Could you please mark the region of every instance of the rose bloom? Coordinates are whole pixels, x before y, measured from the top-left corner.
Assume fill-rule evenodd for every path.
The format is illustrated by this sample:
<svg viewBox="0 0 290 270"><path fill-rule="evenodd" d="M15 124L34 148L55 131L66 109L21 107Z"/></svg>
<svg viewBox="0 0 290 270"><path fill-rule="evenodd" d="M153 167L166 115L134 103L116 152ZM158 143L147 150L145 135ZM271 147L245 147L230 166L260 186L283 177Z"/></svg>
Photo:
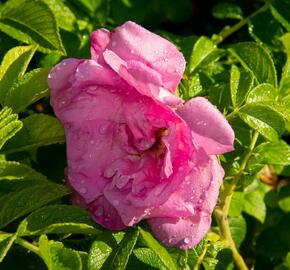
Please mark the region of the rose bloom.
<svg viewBox="0 0 290 270"><path fill-rule="evenodd" d="M51 92L51 102L55 113L62 123L65 129L67 147L68 169L67 181L74 191L73 202L90 211L94 220L106 228L117 230L132 226L142 220L147 220L155 236L165 245L185 249L191 248L201 240L210 228L212 211L216 204L220 185L225 173L215 155L231 151L233 147L234 133L222 114L207 99L200 97L194 98L185 103L174 94L185 67L185 59L172 43L132 22L127 22L110 33L107 29L99 29L92 33L91 42L91 60L67 59L55 66L49 74L48 81Z"/></svg>

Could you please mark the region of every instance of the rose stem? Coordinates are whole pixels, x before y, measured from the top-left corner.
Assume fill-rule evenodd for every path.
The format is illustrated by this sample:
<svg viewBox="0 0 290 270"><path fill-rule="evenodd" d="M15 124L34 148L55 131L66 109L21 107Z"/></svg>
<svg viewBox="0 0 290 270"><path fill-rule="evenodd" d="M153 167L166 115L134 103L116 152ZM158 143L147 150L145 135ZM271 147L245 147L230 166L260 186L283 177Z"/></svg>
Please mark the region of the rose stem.
<svg viewBox="0 0 290 270"><path fill-rule="evenodd" d="M29 250L41 257L39 250L40 249L36 246L25 240L21 238L17 237L15 241L16 243Z"/></svg>
<svg viewBox="0 0 290 270"><path fill-rule="evenodd" d="M250 20L251 19L258 14L265 11L269 8L269 4L267 3L260 8L254 12L244 19L238 22L238 23L227 29L222 30L220 33L215 36L215 44L217 45L224 41L225 39L234 33L247 24Z"/></svg>
<svg viewBox="0 0 290 270"><path fill-rule="evenodd" d="M242 270L247 270L248 268L245 263L243 259L235 245L230 230L228 218L228 214L232 197L235 189L238 184L242 174L246 167L248 161L251 155L257 141L259 134L257 131L255 131L252 138L251 144L250 144L248 153L246 154L241 163L238 173L234 176L233 180L230 185L229 185L221 191L221 199L219 204L215 210L215 215L220 231L221 236L225 241L231 250L233 255L234 261L238 268Z"/></svg>

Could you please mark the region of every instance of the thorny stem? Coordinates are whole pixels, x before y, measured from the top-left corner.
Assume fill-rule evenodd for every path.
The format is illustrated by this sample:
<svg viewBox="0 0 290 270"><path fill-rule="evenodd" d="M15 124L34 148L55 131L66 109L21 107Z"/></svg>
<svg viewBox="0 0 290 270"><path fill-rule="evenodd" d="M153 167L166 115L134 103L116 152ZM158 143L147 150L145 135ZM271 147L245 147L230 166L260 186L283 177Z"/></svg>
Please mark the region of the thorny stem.
<svg viewBox="0 0 290 270"><path fill-rule="evenodd" d="M239 22L228 29L226 29L222 30L218 35L217 33L217 39L215 42L216 45L220 44L222 42L228 37L240 29L247 24L250 20L251 19L258 14L265 11L269 8L269 4L267 3L244 19Z"/></svg>
<svg viewBox="0 0 290 270"><path fill-rule="evenodd" d="M31 251L41 257L39 250L40 249L36 246L25 240L21 238L17 237L15 241L16 243L25 248Z"/></svg>
<svg viewBox="0 0 290 270"><path fill-rule="evenodd" d="M248 161L251 155L257 141L259 134L256 130L253 135L251 143L249 147L249 150L243 159L240 165L240 168L238 172L234 177L232 181L221 193L221 200L219 204L215 210L215 217L216 217L222 239L225 241L232 252L234 261L237 267L241 270L249 270L238 250L233 240L229 226L228 215L229 210L232 197L235 189L238 184L242 174L246 167Z"/></svg>

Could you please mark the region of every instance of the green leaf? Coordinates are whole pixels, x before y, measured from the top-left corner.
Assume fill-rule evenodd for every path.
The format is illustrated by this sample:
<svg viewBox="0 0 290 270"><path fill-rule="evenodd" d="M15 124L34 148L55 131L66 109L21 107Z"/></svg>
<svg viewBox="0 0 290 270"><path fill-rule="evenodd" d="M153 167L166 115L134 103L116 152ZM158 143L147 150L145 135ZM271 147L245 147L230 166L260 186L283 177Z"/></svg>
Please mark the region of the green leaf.
<svg viewBox="0 0 290 270"><path fill-rule="evenodd" d="M246 97L248 92L251 88L253 84L253 77L250 73L246 71L241 69L234 65L232 65L231 72L230 83L231 97L234 107L239 107L244 101Z"/></svg>
<svg viewBox="0 0 290 270"><path fill-rule="evenodd" d="M190 269L194 269L195 266L197 262L199 257L206 252L207 247L208 245L204 239L203 239L193 248L188 250L188 262L187 262L190 268Z"/></svg>
<svg viewBox="0 0 290 270"><path fill-rule="evenodd" d="M244 193L242 192L234 192L232 198L229 210L229 216L232 217L236 217L240 216L241 213L243 209L244 205Z"/></svg>
<svg viewBox="0 0 290 270"><path fill-rule="evenodd" d="M76 31L76 18L74 14L69 8L68 6L64 4L62 0L42 0L43 2L47 4L53 13L56 19L58 26L63 29L67 31Z"/></svg>
<svg viewBox="0 0 290 270"><path fill-rule="evenodd" d="M0 160L0 181L5 179L10 180L32 180L34 179L39 181L44 180L46 180L46 177L40 173L37 172L27 165L14 161L6 161L2 160L1 162Z"/></svg>
<svg viewBox="0 0 290 270"><path fill-rule="evenodd" d="M10 0L3 5L0 12L0 30L12 37L22 42L30 44L37 44L39 50L45 53L52 52L52 51L61 54L66 54L62 44L54 15L47 5L41 1L33 0Z"/></svg>
<svg viewBox="0 0 290 270"><path fill-rule="evenodd" d="M281 165L285 166L290 164L290 146L285 142L281 140L280 141L263 143L254 149L253 154L250 159L249 161L249 165L258 163L260 164L264 164Z"/></svg>
<svg viewBox="0 0 290 270"><path fill-rule="evenodd" d="M50 240L50 242L46 235L42 235L39 240L39 248L40 254L44 261L48 269L49 270L83 270L81 257L77 251L69 248L66 248L63 243Z"/></svg>
<svg viewBox="0 0 290 270"><path fill-rule="evenodd" d="M237 247L239 247L243 241L246 235L247 227L246 221L245 220L242 215L238 215L240 216L229 218L229 224L232 237Z"/></svg>
<svg viewBox="0 0 290 270"><path fill-rule="evenodd" d="M215 270L218 263L218 260L214 258L209 257L205 257L202 262L202 264L205 270Z"/></svg>
<svg viewBox="0 0 290 270"><path fill-rule="evenodd" d="M104 266L104 269L109 270L121 270L126 269L126 267L127 263L135 245L139 235L139 231L136 229L131 229L126 232L124 237L120 243L118 245L112 252L109 257Z"/></svg>
<svg viewBox="0 0 290 270"><path fill-rule="evenodd" d="M244 211L248 214L254 217L262 223L265 221L266 213L266 206L264 200L265 195L270 189L271 188L267 186L261 183L260 183L258 187L252 191L248 192L245 193L245 198Z"/></svg>
<svg viewBox="0 0 290 270"><path fill-rule="evenodd" d="M14 161L8 161L2 160L0 163L0 196L7 193L12 192L18 191L36 184L40 184L47 180L45 176L32 169L32 168L24 164L19 163Z"/></svg>
<svg viewBox="0 0 290 270"><path fill-rule="evenodd" d="M192 73L196 71L200 68L204 67L213 62L217 60L222 56L225 54L224 50L218 49L216 47L212 41L207 37L201 36L194 45L192 53L190 58L189 65L189 73Z"/></svg>
<svg viewBox="0 0 290 270"><path fill-rule="evenodd" d="M268 10L266 11L258 14L251 18L249 22L249 32L251 36L252 36L254 40L261 44L261 43L265 45L269 48L274 51L281 51L282 47L282 43L279 39L279 37L283 35L284 31L280 24L273 17L270 11ZM267 31L264 30L267 29Z"/></svg>
<svg viewBox="0 0 290 270"><path fill-rule="evenodd" d="M255 103L251 103L244 106L240 109L239 114L242 120L246 123L251 127L256 130L260 133L266 138L271 141L275 141L279 139L279 135L283 133L285 124L282 116L271 107L267 105L263 105Z"/></svg>
<svg viewBox="0 0 290 270"><path fill-rule="evenodd" d="M258 83L267 83L272 84L275 88L277 85L276 70L272 59L269 53L262 47L256 43L252 42L242 42L231 45L229 50L241 63L246 70L250 71Z"/></svg>
<svg viewBox="0 0 290 270"><path fill-rule="evenodd" d="M16 114L12 114L12 110L10 108L4 107L0 112L0 150L5 143L5 142L14 136L22 127L22 122L18 120L18 116Z"/></svg>
<svg viewBox="0 0 290 270"><path fill-rule="evenodd" d="M222 19L243 19L243 13L240 7L239 6L229 2L220 2L215 5L212 10L212 13L215 18Z"/></svg>
<svg viewBox="0 0 290 270"><path fill-rule="evenodd" d="M281 210L282 209L285 213L289 213L290 211L290 188L289 186L285 186L279 189L279 197L278 204Z"/></svg>
<svg viewBox="0 0 290 270"><path fill-rule="evenodd" d="M65 186L51 183L47 183L45 184L40 184L30 187L24 189L20 191L7 194L4 201L0 205L0 228L4 227L8 224L16 219L37 209L46 204L64 196L70 193L70 192Z"/></svg>
<svg viewBox="0 0 290 270"><path fill-rule="evenodd" d="M20 79L24 74L33 55L34 55L37 46L18 46L20 47L15 47L9 50L5 55L2 61L0 68L0 103L3 105L6 95L14 83Z"/></svg>
<svg viewBox="0 0 290 270"><path fill-rule="evenodd" d="M12 108L14 112L19 112L24 109L31 104L35 102L43 97L48 95L48 89L47 78L50 68L39 68L41 69L36 69L26 74L19 82L14 84L12 88L8 91L5 97L3 104Z"/></svg>
<svg viewBox="0 0 290 270"><path fill-rule="evenodd" d="M102 234L96 241L94 241L89 252L88 261L88 270L97 270L101 269L112 252L114 247L115 249L117 246L116 240L112 237L106 237L106 234Z"/></svg>
<svg viewBox="0 0 290 270"><path fill-rule="evenodd" d="M120 270L125 269L131 254L138 238L139 231L135 229L130 229L126 231L124 236L117 246L116 243L103 241L100 239L94 242L89 253L88 262L88 270L94 270L101 269L108 270L113 269Z"/></svg>
<svg viewBox="0 0 290 270"><path fill-rule="evenodd" d="M268 103L272 104L275 103L276 100L278 96L278 92L277 88L273 87L272 85L267 83L262 83L264 84L261 84L252 89L249 93L246 100L247 103L251 103L260 102L266 104L264 103Z"/></svg>
<svg viewBox="0 0 290 270"><path fill-rule="evenodd" d="M279 201L278 203L280 208L285 212L289 213L290 211L290 194L289 196L280 200Z"/></svg>
<svg viewBox="0 0 290 270"><path fill-rule="evenodd" d="M34 114L29 116L23 120L23 128L13 139L8 142L2 150L3 153L13 153L21 151L27 151L41 146L64 142L64 131L62 126L60 122L54 117L48 115L40 114Z"/></svg>
<svg viewBox="0 0 290 270"><path fill-rule="evenodd" d="M283 68L282 78L281 78L279 87L279 91L282 96L289 96L290 94L290 55L284 67Z"/></svg>
<svg viewBox="0 0 290 270"><path fill-rule="evenodd" d="M285 260L285 265L289 270L290 268L290 252L288 252L286 257Z"/></svg>
<svg viewBox="0 0 290 270"><path fill-rule="evenodd" d="M101 232L94 227L94 223L91 219L90 214L84 210L78 207L69 205L51 205L42 208L34 212L21 222L16 233L21 236L35 235L46 234L62 234L66 233L85 234L98 234Z"/></svg>
<svg viewBox="0 0 290 270"><path fill-rule="evenodd" d="M178 269L174 262L173 261L170 255L164 247L148 232L144 230L140 227L138 227L140 234L150 249L153 250L160 259L165 266L166 267L173 270Z"/></svg>
<svg viewBox="0 0 290 270"><path fill-rule="evenodd" d="M191 98L198 95L203 89L200 80L200 75L197 73L189 77L188 88L189 86L189 97Z"/></svg>
<svg viewBox="0 0 290 270"><path fill-rule="evenodd" d="M285 33L281 38L280 36L280 39L283 44L283 46L285 50L285 52L288 57L289 60L290 54L290 32Z"/></svg>
<svg viewBox="0 0 290 270"><path fill-rule="evenodd" d="M140 261L149 266L152 267L162 270L166 270L167 269L159 258L156 254L157 253L153 252L150 248L136 248L138 249L134 249L133 253Z"/></svg>
<svg viewBox="0 0 290 270"><path fill-rule="evenodd" d="M0 263L2 262L12 245L15 239L16 239L16 235L14 234L4 233L0 233Z"/></svg>
<svg viewBox="0 0 290 270"><path fill-rule="evenodd" d="M288 0L270 0L271 6L270 4L272 14L289 32L290 30L290 22L289 7L290 1Z"/></svg>

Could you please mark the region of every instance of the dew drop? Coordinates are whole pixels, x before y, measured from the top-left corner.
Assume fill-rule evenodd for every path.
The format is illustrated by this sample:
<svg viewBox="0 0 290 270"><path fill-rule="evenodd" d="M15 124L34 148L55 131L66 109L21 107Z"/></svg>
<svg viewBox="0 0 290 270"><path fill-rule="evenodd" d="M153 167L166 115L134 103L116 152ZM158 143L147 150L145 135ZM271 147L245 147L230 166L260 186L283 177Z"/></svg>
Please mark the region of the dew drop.
<svg viewBox="0 0 290 270"><path fill-rule="evenodd" d="M132 55L133 54L136 52L133 50L130 51Z"/></svg>
<svg viewBox="0 0 290 270"><path fill-rule="evenodd" d="M48 79L51 79L52 78L52 74L50 73L49 72Z"/></svg>
<svg viewBox="0 0 290 270"><path fill-rule="evenodd" d="M119 205L119 201L117 200L113 200L113 204L114 206L118 206Z"/></svg>
<svg viewBox="0 0 290 270"><path fill-rule="evenodd" d="M105 134L107 129L106 126L100 126L99 131L99 133L103 135L104 134Z"/></svg>
<svg viewBox="0 0 290 270"><path fill-rule="evenodd" d="M159 54L159 51L157 50L154 51L155 54Z"/></svg>
<svg viewBox="0 0 290 270"><path fill-rule="evenodd" d="M178 69L175 70L176 73L180 73L180 70Z"/></svg>
<svg viewBox="0 0 290 270"><path fill-rule="evenodd" d="M189 238L185 238L184 241L185 244L189 244L190 240Z"/></svg>
<svg viewBox="0 0 290 270"><path fill-rule="evenodd" d="M104 211L102 206L98 206L94 213L96 216L102 216L104 212Z"/></svg>
<svg viewBox="0 0 290 270"><path fill-rule="evenodd" d="M168 51L166 50L164 50L164 54L168 54Z"/></svg>
<svg viewBox="0 0 290 270"><path fill-rule="evenodd" d="M164 61L167 62L168 62L168 58L164 58Z"/></svg>
<svg viewBox="0 0 290 270"><path fill-rule="evenodd" d="M83 187L84 188L80 188L80 193L84 194L87 193L87 189Z"/></svg>

